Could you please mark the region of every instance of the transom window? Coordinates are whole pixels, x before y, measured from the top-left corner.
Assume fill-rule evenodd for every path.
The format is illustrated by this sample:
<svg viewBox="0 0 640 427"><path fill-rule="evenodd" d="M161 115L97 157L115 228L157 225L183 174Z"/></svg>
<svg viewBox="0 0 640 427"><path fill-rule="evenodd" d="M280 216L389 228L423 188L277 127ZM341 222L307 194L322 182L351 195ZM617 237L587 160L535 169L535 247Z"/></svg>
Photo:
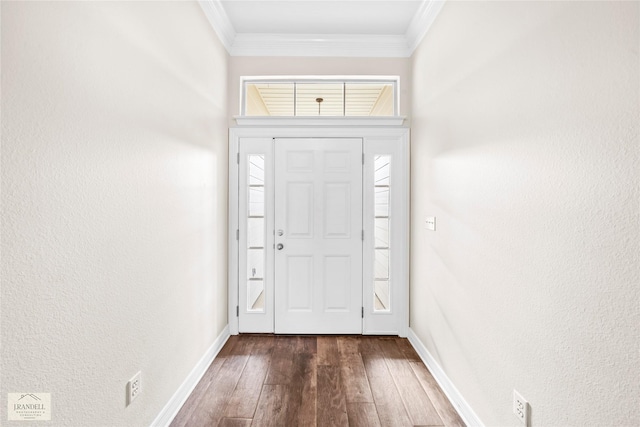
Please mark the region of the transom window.
<svg viewBox="0 0 640 427"><path fill-rule="evenodd" d="M332 76L320 77L308 76L306 77L241 77L242 93L241 116L311 117L315 116L332 117L399 116L398 92L399 76Z"/></svg>

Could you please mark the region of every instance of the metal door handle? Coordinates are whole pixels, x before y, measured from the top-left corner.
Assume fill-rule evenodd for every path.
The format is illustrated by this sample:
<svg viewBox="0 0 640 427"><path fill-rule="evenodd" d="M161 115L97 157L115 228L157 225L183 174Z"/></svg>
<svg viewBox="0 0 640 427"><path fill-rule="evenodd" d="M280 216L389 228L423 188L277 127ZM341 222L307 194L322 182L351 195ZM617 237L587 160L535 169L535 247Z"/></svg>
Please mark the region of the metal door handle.
<svg viewBox="0 0 640 427"><path fill-rule="evenodd" d="M278 245L276 246L278 250L282 250L284 246L282 243L278 243L280 244L276 244Z"/></svg>

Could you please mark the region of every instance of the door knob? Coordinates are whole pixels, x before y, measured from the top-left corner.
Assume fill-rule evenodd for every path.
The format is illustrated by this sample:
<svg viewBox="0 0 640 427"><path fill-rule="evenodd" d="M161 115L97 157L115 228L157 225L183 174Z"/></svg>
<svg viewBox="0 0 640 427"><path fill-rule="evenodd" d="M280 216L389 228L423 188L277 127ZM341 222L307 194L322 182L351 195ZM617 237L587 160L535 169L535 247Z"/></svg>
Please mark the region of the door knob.
<svg viewBox="0 0 640 427"><path fill-rule="evenodd" d="M278 243L280 244L277 244L277 248L278 250L282 250L284 246L282 243Z"/></svg>

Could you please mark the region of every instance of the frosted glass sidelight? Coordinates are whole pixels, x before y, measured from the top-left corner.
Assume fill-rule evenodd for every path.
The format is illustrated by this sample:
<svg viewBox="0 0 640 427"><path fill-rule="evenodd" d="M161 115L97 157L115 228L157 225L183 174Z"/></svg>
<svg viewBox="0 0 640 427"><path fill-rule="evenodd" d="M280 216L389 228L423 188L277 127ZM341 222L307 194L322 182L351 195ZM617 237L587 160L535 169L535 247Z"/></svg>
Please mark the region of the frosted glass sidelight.
<svg viewBox="0 0 640 427"><path fill-rule="evenodd" d="M389 295L390 289L388 280L376 280L374 283L374 310L379 311L390 311L390 299Z"/></svg>
<svg viewBox="0 0 640 427"><path fill-rule="evenodd" d="M265 196L264 155L253 154L248 156L247 182L249 186L248 193L247 231L246 247L247 263L247 310L254 312L264 312L264 295L265 243Z"/></svg>
<svg viewBox="0 0 640 427"><path fill-rule="evenodd" d="M374 208L376 217L388 217L389 213L389 186L375 186L375 197L374 199L375 203Z"/></svg>
<svg viewBox="0 0 640 427"><path fill-rule="evenodd" d="M247 305L247 310L251 312L264 312L264 280L248 280Z"/></svg>
<svg viewBox="0 0 640 427"><path fill-rule="evenodd" d="M389 248L389 218L375 218L375 248Z"/></svg>
<svg viewBox="0 0 640 427"><path fill-rule="evenodd" d="M247 277L250 279L260 279L264 278L264 249L249 249L247 252Z"/></svg>
<svg viewBox="0 0 640 427"><path fill-rule="evenodd" d="M249 185L264 185L264 157L260 155L253 155L249 157Z"/></svg>
<svg viewBox="0 0 640 427"><path fill-rule="evenodd" d="M388 186L390 181L390 156L376 156L374 166L375 170L374 181L376 186L384 185Z"/></svg>
<svg viewBox="0 0 640 427"><path fill-rule="evenodd" d="M389 278L389 249L375 249L375 265L374 280L385 280Z"/></svg>
<svg viewBox="0 0 640 427"><path fill-rule="evenodd" d="M374 159L374 248L374 311L390 311L390 282L389 277L390 255L391 251L390 246L390 223L389 214L390 192L390 174L391 156L385 155L376 155Z"/></svg>
<svg viewBox="0 0 640 427"><path fill-rule="evenodd" d="M247 243L249 248L263 248L264 246L265 233L264 232L264 218L260 217L256 218L248 218L247 239Z"/></svg>
<svg viewBox="0 0 640 427"><path fill-rule="evenodd" d="M260 217L264 216L264 186L250 186L249 191L249 217Z"/></svg>

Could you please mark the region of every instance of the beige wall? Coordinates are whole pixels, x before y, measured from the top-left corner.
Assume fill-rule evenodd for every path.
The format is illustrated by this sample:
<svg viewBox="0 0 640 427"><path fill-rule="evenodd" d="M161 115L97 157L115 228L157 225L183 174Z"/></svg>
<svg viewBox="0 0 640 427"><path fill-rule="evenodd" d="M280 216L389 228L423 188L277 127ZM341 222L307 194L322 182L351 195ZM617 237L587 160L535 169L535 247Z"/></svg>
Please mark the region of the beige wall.
<svg viewBox="0 0 640 427"><path fill-rule="evenodd" d="M2 346L1 389L2 425L25 425L6 421L6 392L51 392L52 420L37 425L76 426L148 426L226 325L227 56L196 2L2 2ZM125 407L125 383L138 371L142 370L143 392L131 406Z"/></svg>
<svg viewBox="0 0 640 427"><path fill-rule="evenodd" d="M618 426L639 425L639 284L640 222L639 211L639 2L494 2L447 2L427 37L413 56L411 327L486 425L520 425L512 413L512 389L517 389L532 405L532 426ZM424 217L436 215L438 231L425 231Z"/></svg>
<svg viewBox="0 0 640 427"><path fill-rule="evenodd" d="M408 116L411 103L411 85L410 60L406 58L345 58L341 57L331 58L296 57L230 57L229 64L229 123L231 127L235 125L233 117L240 114L240 76L317 75L400 75L400 115Z"/></svg>

